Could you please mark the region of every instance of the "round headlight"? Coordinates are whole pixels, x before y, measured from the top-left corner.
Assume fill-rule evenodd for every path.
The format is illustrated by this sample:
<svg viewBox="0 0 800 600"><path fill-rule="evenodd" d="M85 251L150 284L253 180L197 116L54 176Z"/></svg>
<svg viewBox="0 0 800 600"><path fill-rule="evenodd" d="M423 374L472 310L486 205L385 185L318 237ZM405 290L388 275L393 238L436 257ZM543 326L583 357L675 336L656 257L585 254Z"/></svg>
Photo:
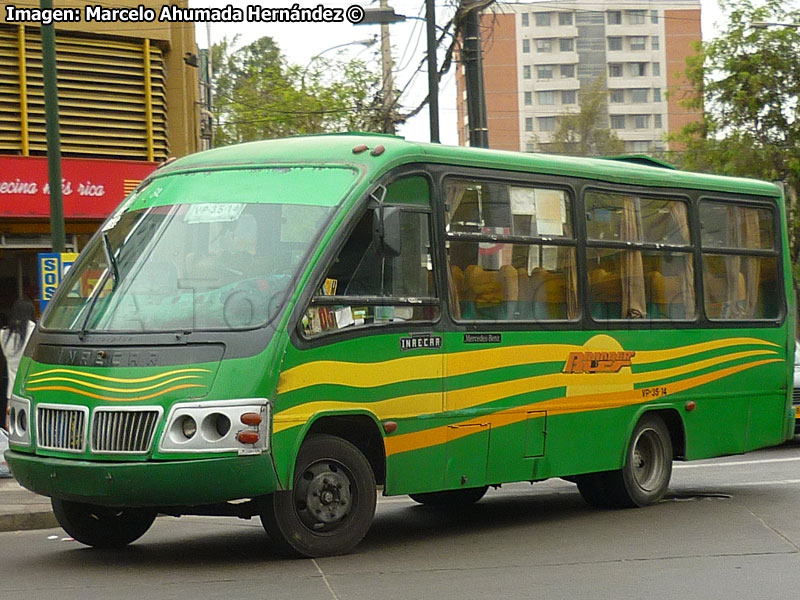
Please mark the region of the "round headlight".
<svg viewBox="0 0 800 600"><path fill-rule="evenodd" d="M183 434L187 439L191 439L195 435L197 431L197 425L196 421L192 417L188 415L184 415L181 419L181 430Z"/></svg>
<svg viewBox="0 0 800 600"><path fill-rule="evenodd" d="M19 409L17 416L17 430L20 435L24 434L27 429L27 414L25 409Z"/></svg>

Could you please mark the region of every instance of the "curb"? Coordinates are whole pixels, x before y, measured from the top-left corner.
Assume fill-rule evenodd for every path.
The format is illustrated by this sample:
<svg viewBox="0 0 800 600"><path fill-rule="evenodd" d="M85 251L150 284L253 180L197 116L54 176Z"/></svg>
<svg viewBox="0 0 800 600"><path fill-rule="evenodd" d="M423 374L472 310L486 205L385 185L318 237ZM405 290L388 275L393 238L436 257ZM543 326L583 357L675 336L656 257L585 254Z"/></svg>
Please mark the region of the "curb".
<svg viewBox="0 0 800 600"><path fill-rule="evenodd" d="M28 530L47 529L59 527L57 520L51 510L26 510L18 512L9 512L0 514L0 532L6 532L22 530Z"/></svg>

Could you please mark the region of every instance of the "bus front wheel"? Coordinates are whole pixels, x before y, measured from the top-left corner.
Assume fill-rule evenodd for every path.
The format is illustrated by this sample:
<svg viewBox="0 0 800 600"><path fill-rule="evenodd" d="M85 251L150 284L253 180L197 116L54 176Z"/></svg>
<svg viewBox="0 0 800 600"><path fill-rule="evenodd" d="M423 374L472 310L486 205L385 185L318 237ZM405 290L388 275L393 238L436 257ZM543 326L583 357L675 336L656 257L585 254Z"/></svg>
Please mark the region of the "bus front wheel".
<svg viewBox="0 0 800 600"><path fill-rule="evenodd" d="M662 418L655 414L645 414L638 422L632 434L628 447L624 466L618 470L582 475L577 478L579 490L584 499L593 506L618 508L641 507L656 503L662 498L668 487L671 475L673 451L670 434Z"/></svg>
<svg viewBox="0 0 800 600"><path fill-rule="evenodd" d="M61 527L74 539L84 544L99 548L115 548L127 545L139 538L149 529L156 517L156 510L98 506L52 498L51 502L54 514Z"/></svg>
<svg viewBox="0 0 800 600"><path fill-rule="evenodd" d="M302 445L297 458L293 490L273 493L265 498L261 514L262 524L280 552L296 556L315 557L346 553L356 546L367 533L374 515L377 498L375 478L371 466L363 454L350 442L331 435L312 435Z"/></svg>

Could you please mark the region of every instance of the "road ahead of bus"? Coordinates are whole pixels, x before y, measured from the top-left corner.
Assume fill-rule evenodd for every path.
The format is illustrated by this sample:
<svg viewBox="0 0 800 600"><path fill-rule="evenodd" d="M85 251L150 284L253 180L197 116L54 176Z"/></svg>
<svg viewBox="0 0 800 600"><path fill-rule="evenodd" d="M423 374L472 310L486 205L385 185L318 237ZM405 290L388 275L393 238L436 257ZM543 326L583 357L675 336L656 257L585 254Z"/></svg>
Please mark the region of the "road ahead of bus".
<svg viewBox="0 0 800 600"><path fill-rule="evenodd" d="M258 521L195 517L161 518L142 539L123 551L106 552L88 549L66 538L61 530L0 533L0 596L5 600L43 598L59 600L217 598L286 600L551 598L652 599L790 598L800 586L800 440L783 446L737 457L676 465L668 498L655 506L640 510L598 511L585 505L574 486L559 479L533 485L513 484L490 492L479 504L462 513L441 513L416 505L406 497L380 499L375 522L367 538L352 555L314 560L285 560L274 555Z"/></svg>

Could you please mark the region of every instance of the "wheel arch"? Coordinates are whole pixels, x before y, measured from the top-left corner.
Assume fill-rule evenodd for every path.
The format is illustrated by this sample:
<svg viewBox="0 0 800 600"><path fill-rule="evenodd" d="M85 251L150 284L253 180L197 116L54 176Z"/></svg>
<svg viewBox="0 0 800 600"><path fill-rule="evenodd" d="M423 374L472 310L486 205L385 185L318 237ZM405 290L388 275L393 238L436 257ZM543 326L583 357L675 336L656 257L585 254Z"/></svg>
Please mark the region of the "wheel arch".
<svg viewBox="0 0 800 600"><path fill-rule="evenodd" d="M623 462L633 430L643 417L653 414L659 416L667 427L671 439L673 454L673 460L686 458L686 434L683 419L679 411L674 406L658 406L648 405L636 413L635 417L629 425L622 452Z"/></svg>
<svg viewBox="0 0 800 600"><path fill-rule="evenodd" d="M365 456L371 467L377 484L381 485L385 484L386 470L386 462L385 447L379 423L373 414L365 411L344 413L321 413L313 416L309 421L303 433L298 438L298 442L293 452L288 471L288 490L292 487L297 456L303 443L310 435L319 434L326 434L335 436L345 440L352 444Z"/></svg>

